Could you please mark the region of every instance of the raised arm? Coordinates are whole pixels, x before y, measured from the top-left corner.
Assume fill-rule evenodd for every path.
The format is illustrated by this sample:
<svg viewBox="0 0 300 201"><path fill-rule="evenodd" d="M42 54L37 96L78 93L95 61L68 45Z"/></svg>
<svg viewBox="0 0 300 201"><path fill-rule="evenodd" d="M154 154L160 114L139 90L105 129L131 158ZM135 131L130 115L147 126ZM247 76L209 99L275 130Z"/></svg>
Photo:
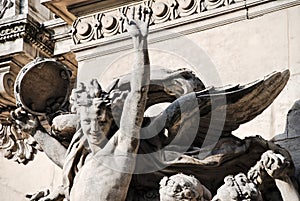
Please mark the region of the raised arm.
<svg viewBox="0 0 300 201"><path fill-rule="evenodd" d="M131 83L131 90L125 101L120 123L120 128L116 134L106 143L104 147L95 153L90 161L85 164L76 177L77 182L74 183L70 195L71 201L91 200L122 201L126 200L127 193L130 185L131 179L135 169L136 161L136 156L139 146L139 141L140 129L143 119L149 85L150 75L149 62L147 46L148 25L150 20L151 14L149 8L141 8L137 9L132 9L131 20L124 16L127 29L133 40L134 52L135 57L133 67ZM88 186L88 188L83 188L83 186Z"/></svg>
<svg viewBox="0 0 300 201"><path fill-rule="evenodd" d="M151 15L151 12L149 8L144 8L140 7L137 9L133 8L130 21L126 16L125 21L126 27L133 40L133 46L134 62L132 71L131 82L130 81L131 90L128 96L125 101L120 123L120 134L118 140L118 144L122 146L122 150L131 153L136 153L138 146L138 141L140 130L141 125L143 119L150 79L150 64L148 54L147 40L148 32L148 27Z"/></svg>

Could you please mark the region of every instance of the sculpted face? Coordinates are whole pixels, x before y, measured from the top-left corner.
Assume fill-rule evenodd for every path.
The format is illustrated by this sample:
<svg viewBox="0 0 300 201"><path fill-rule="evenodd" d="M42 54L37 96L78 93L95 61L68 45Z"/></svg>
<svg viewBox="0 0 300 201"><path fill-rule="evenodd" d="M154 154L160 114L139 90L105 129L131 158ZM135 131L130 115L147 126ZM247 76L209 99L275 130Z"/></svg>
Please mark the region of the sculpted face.
<svg viewBox="0 0 300 201"><path fill-rule="evenodd" d="M169 178L165 177L161 180L160 185L160 201L189 201L210 200L211 196L210 192L202 185L201 184L196 178L182 174L178 174L170 177Z"/></svg>
<svg viewBox="0 0 300 201"><path fill-rule="evenodd" d="M81 127L84 134L87 136L89 143L95 145L100 146L103 142L107 140L107 138L106 137L109 131L110 127L112 123L112 119L109 115L106 109L101 109L100 113L98 109L93 105L92 105L88 107L81 107L80 116Z"/></svg>

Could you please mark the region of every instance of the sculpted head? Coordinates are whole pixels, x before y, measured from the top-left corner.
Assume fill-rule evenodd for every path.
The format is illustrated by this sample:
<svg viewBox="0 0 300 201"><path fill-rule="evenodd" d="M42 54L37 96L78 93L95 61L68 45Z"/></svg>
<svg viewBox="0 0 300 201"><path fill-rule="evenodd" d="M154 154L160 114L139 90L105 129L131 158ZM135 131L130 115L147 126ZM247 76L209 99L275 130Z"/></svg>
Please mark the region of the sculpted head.
<svg viewBox="0 0 300 201"><path fill-rule="evenodd" d="M190 201L203 201L210 200L211 198L211 194L207 188L201 184L199 180L192 176L188 176L180 173L181 174L177 174L170 177L165 177L161 180L160 185L160 201L177 201L181 200Z"/></svg>
<svg viewBox="0 0 300 201"><path fill-rule="evenodd" d="M88 86L82 83L80 83L78 87L73 90L70 98L70 102L72 105L71 111L77 113L80 117L80 122L81 128L83 132L87 137L90 143L95 145L99 145L105 140L108 133L110 129L113 119L111 114L109 94L102 90L101 86L99 84L96 79L92 79Z"/></svg>
<svg viewBox="0 0 300 201"><path fill-rule="evenodd" d="M224 185L223 185L218 189L217 193L212 200L213 201L262 201L262 198L259 190L256 185L249 180L246 176L245 174L241 173L235 176L231 176L231 175L225 177L224 180Z"/></svg>

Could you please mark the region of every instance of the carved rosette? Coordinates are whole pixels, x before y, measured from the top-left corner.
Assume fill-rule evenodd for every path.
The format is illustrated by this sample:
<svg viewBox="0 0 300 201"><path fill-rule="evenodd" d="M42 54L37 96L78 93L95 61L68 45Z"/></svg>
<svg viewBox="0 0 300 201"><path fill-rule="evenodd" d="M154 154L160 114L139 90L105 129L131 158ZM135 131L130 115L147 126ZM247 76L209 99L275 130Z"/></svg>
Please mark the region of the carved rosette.
<svg viewBox="0 0 300 201"><path fill-rule="evenodd" d="M126 15L129 14L132 7L146 6L151 7L153 13L152 17L150 21L150 26L155 25L159 25L167 22L174 21L174 22L180 18L201 15L203 12L219 8L243 1L244 0L147 0L149 1L144 1L112 10L95 13L96 14L80 17L74 22L73 27L73 40L75 44L80 44L120 34L127 31L123 27L123 22L121 18L122 13Z"/></svg>
<svg viewBox="0 0 300 201"><path fill-rule="evenodd" d="M110 36L115 35L123 31L121 31L119 12L115 11L111 13L99 13L95 15L89 16L90 17L80 19L74 22L73 27L73 40L75 44L83 43L87 42L101 38Z"/></svg>
<svg viewBox="0 0 300 201"><path fill-rule="evenodd" d="M193 0L178 0L178 12L181 18L182 17L189 16L197 12L198 10L199 12L199 4L200 6L199 2L201 1Z"/></svg>
<svg viewBox="0 0 300 201"><path fill-rule="evenodd" d="M99 28L99 22L98 24L95 18L96 18L96 16L92 16L92 17L86 19L82 19L75 21L75 23L73 25L73 39L75 44L87 42L97 38L100 38L100 36L97 36L97 35Z"/></svg>
<svg viewBox="0 0 300 201"><path fill-rule="evenodd" d="M116 16L112 14L99 14L99 21L102 25L102 33L104 37L109 36L116 35L120 30L120 22L117 16Z"/></svg>
<svg viewBox="0 0 300 201"><path fill-rule="evenodd" d="M171 19L175 19L175 17L174 8L176 4L174 4L174 6L167 1L165 0L158 0L153 3L151 7L153 12L153 19L154 23L158 24L161 23L165 22ZM175 3L177 2L173 2Z"/></svg>

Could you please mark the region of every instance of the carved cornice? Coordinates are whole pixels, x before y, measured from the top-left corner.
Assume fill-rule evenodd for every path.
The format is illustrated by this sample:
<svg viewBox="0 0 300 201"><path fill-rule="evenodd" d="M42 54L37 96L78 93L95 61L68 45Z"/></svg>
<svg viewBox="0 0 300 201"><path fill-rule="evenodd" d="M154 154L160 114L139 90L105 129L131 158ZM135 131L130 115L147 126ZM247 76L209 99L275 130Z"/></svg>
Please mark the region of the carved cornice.
<svg viewBox="0 0 300 201"><path fill-rule="evenodd" d="M175 12L175 18L173 17L172 12L166 12L167 19L163 18L158 19L154 16L151 23L149 32L151 33L148 39L149 44L165 41L179 37L199 32L237 22L257 17L291 7L300 5L300 0L279 0L275 1L265 0L255 0L233 1L226 0L221 4L214 5L214 8L210 6L205 9L201 5L209 5L206 0L206 4L191 4L188 12ZM140 4L131 4L131 5L123 7L119 9L113 9L80 17L74 22L73 27L72 37L75 44L71 49L76 53L76 58L79 62L84 60L91 59L118 52L128 50L132 47L127 34L121 34L127 31L123 29L120 17L120 12L128 13L129 8ZM115 24L114 28L110 28L110 32L106 30L102 23L104 23L98 19L112 15L115 20L108 19L107 21L115 21L111 24ZM152 9L155 4L153 4L154 0L152 0ZM200 0L194 0L193 2L199 2ZM169 2L165 0L158 0L160 1ZM175 7L177 11L180 7ZM148 0L142 4L149 2ZM179 0L173 2L179 2ZM115 22L117 19L117 25ZM106 27L110 27L108 24Z"/></svg>
<svg viewBox="0 0 300 201"><path fill-rule="evenodd" d="M97 12L109 9L118 7L135 2L142 1L140 0L87 0L71 0L73 1L67 0L40 0L40 2L44 5L50 10L65 21L66 22L71 25L77 17Z"/></svg>
<svg viewBox="0 0 300 201"><path fill-rule="evenodd" d="M25 42L29 43L43 52L50 56L53 54L54 44L52 40L51 39L51 33L50 31L45 29L37 23L31 21L25 18L25 19L14 21L0 25L0 43L4 43L8 41L14 41L20 38L23 38Z"/></svg>
<svg viewBox="0 0 300 201"><path fill-rule="evenodd" d="M207 18L210 18L236 10L245 9L249 1L243 0L148 0L107 11L100 12L90 15L80 17L73 23L73 39L75 44L81 44L92 41L120 34L126 31L123 27L123 22L120 17L121 13L128 14L133 6L145 5L151 7L153 11L153 15L150 26L155 26L155 28L162 26L171 22L175 25L180 21L186 19L186 22L191 22L191 18L198 18L195 20L203 20ZM267 2L267 1L256 1L256 3L252 2L251 6ZM209 15L205 14L209 12Z"/></svg>
<svg viewBox="0 0 300 201"><path fill-rule="evenodd" d="M11 24L3 26L0 27L0 42L3 43L7 41L12 41L25 36L26 24L27 23L17 23L15 24Z"/></svg>

